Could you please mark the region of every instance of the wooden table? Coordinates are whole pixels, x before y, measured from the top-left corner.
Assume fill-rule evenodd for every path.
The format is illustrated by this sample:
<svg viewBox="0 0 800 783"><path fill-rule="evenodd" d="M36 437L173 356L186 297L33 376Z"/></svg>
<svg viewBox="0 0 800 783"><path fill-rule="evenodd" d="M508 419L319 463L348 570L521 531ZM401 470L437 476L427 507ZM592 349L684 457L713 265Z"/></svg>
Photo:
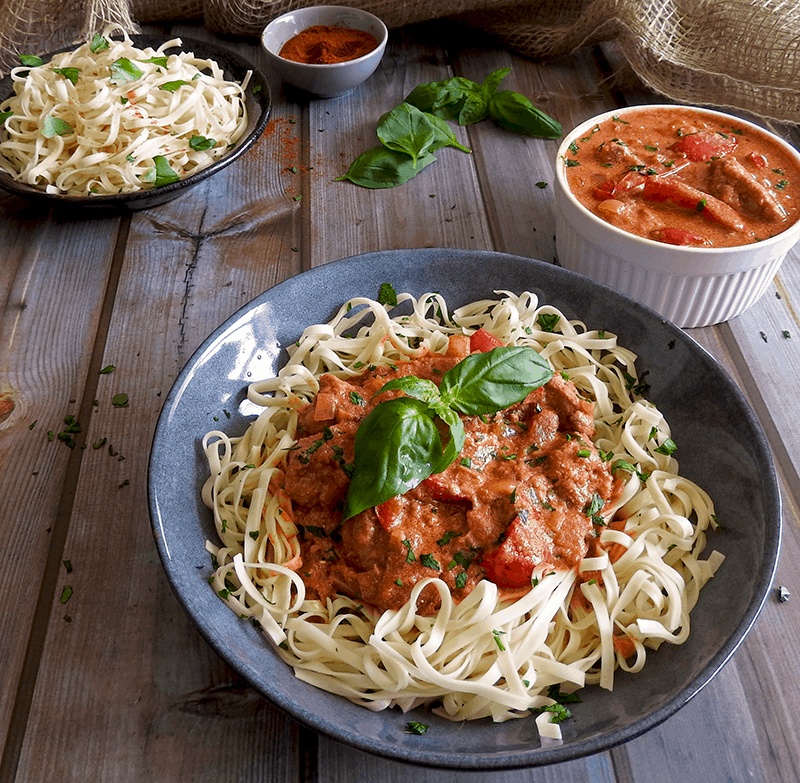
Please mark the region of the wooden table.
<svg viewBox="0 0 800 783"><path fill-rule="evenodd" d="M357 91L337 100L308 100L273 83L272 120L263 139L236 164L172 203L130 215L91 217L37 209L13 196L0 195L0 495L2 502L0 637L4 675L0 684L1 782L209 781L478 781L484 776L410 767L351 750L300 727L249 688L211 651L174 599L158 558L148 519L146 475L151 439L163 399L184 363L213 328L262 291L301 271L361 252L427 246L499 250L555 262L553 189L534 186L552 180L557 142L522 138L484 123L458 132L474 154L449 152L417 179L396 190L372 191L333 181L356 155L374 143L375 122L417 84L459 75L478 80L499 67L513 66L503 86L524 93L567 128L614 105L660 100L633 79L616 77L614 49L587 50L546 65L523 59L465 29L434 23L393 32L380 70ZM796 435L800 428L800 258L795 250L763 299L746 314L716 327L691 330L691 335L715 355L743 388L769 437L780 474L784 503L784 540L775 588L754 628L732 660L698 696L660 727L610 752L550 767L492 774L493 781L642 782L797 781L800 767L800 701L797 642L800 631L800 452ZM234 43L265 67L256 41ZM167 33L211 37L201 29L178 24ZM49 435L76 429L73 448ZM128 407L114 407L112 397L127 393ZM781 584L793 595L787 603L777 599Z"/></svg>

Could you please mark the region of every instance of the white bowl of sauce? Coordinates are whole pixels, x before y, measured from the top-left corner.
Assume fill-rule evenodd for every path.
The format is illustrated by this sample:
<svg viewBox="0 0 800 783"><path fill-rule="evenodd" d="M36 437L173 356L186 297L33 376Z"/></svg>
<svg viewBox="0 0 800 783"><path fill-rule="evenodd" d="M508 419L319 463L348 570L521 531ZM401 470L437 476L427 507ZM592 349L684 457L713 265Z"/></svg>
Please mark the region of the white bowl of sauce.
<svg viewBox="0 0 800 783"><path fill-rule="evenodd" d="M283 14L269 23L262 33L261 42L271 67L283 81L318 97L327 98L336 97L349 93L371 76L381 62L388 39L388 31L381 19L361 9L331 5L303 8Z"/></svg>
<svg viewBox="0 0 800 783"><path fill-rule="evenodd" d="M800 239L800 153L777 136L737 117L713 110L667 105L629 107L605 113L584 122L567 135L559 148L556 169L556 243L560 264L629 295L684 328L720 323L741 314L763 295L791 247Z"/></svg>

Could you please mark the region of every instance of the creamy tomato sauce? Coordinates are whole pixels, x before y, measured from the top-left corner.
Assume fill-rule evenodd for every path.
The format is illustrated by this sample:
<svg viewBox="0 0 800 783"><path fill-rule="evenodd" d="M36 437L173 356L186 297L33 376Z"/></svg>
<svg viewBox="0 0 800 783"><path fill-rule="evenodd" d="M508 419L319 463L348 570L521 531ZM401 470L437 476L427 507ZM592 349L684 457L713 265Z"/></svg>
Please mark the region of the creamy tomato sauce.
<svg viewBox="0 0 800 783"><path fill-rule="evenodd" d="M764 240L785 230L799 218L800 169L793 157L766 134L705 112L677 107L643 107L603 121L574 141L564 159L568 187L583 205L604 220L630 233L670 244L694 246L736 246Z"/></svg>
<svg viewBox="0 0 800 783"><path fill-rule="evenodd" d="M447 355L433 354L389 368L373 369L347 381L325 374L314 402L300 413L297 445L288 458L284 491L291 500L295 519L302 527L301 542L303 566L299 570L310 597L328 598L340 592L381 609L398 609L407 601L414 584L432 575L445 581L457 602L463 599L480 580L487 577L505 589L530 588L532 570L543 563L559 569L576 565L594 542L603 507L617 498L622 487L591 441L594 434L593 404L579 395L573 383L559 375L518 404L492 416L462 417L467 439L460 457L444 473L434 474L411 491L341 522L343 501L349 481L348 470L354 459L354 436L360 422L378 402L401 393L393 390L371 399L389 379L410 374L436 382L471 350L468 338L452 338ZM417 610L426 615L439 607L438 593L430 587L423 592Z"/></svg>

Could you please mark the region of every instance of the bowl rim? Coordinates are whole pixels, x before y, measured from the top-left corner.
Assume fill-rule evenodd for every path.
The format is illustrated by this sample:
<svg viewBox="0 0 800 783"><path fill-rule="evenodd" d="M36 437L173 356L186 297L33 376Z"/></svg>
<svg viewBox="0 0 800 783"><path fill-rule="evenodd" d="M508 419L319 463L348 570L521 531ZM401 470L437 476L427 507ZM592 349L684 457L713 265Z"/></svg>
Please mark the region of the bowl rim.
<svg viewBox="0 0 800 783"><path fill-rule="evenodd" d="M628 232L602 219L581 203L571 190L566 179L566 167L564 163L566 152L577 137L583 134L591 127L613 117L644 109L675 109L687 112L697 112L734 121L764 134L777 143L788 153L792 155L800 169L800 152L776 134L748 120L719 110L694 105L657 103L653 104L638 104L606 111L588 118L570 130L561 141L556 156L556 196L566 198L571 208L576 211L598 231L603 231L617 240L628 242L630 246L641 246L641 251L659 251L692 255L717 256L743 255L752 252L756 247L763 255L764 249L788 241L790 233L796 234L795 240L800 237L800 216L782 231L762 241L730 246L699 247L667 244Z"/></svg>
<svg viewBox="0 0 800 783"><path fill-rule="evenodd" d="M325 69L337 70L341 67L361 63L365 60L380 54L384 51L388 41L388 28L381 18L361 8L330 4L326 5L309 6L284 13L269 22L261 32L260 39L263 49L269 56L310 71ZM267 46L266 38L269 31L289 17L298 16L302 17L311 16L320 11L331 11L335 9L352 13L365 19L377 23L381 32L381 36L376 47L360 57L336 63L304 63L281 57L279 53Z"/></svg>
<svg viewBox="0 0 800 783"><path fill-rule="evenodd" d="M72 196L62 193L49 193L40 188L13 179L7 172L0 170L0 190L28 199L48 202L58 206L98 209L141 209L162 204L175 198L237 160L258 141L268 122L272 103L269 85L261 69L251 60L229 47L216 42L197 39L190 36L176 35L171 38L165 36L142 33L129 36L134 45L141 48L149 46L156 47L176 38L181 39L180 50L192 50L199 59L213 59L226 58L244 71L252 71L245 97L256 103L257 115L254 123L250 121L248 125L250 129L227 153L205 168L173 183L129 192L92 196ZM73 44L40 55L46 64L54 55L74 50L79 44ZM0 82L0 86L12 83L8 73ZM261 97L255 97L257 87Z"/></svg>

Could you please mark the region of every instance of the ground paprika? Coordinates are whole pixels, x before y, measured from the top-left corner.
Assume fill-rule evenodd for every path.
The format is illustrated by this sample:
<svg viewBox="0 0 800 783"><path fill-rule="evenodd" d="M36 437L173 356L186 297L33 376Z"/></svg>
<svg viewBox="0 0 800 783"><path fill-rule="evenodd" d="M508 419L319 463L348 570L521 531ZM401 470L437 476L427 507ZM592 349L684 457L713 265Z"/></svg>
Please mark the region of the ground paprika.
<svg viewBox="0 0 800 783"><path fill-rule="evenodd" d="M322 25L315 25L305 29L288 40L280 50L280 56L292 61L310 64L328 64L349 61L364 56L377 47L378 41L369 33L362 30Z"/></svg>

